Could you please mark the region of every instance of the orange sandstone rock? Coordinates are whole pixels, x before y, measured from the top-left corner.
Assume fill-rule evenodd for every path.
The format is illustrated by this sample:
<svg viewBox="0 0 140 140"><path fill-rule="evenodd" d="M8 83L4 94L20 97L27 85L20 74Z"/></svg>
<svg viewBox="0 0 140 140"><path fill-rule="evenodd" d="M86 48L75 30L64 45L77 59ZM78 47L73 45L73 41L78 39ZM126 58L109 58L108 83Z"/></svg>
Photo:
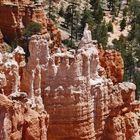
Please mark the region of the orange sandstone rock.
<svg viewBox="0 0 140 140"><path fill-rule="evenodd" d="M110 78L113 82L115 84L123 81L124 69L123 69L124 67L124 63L120 53L114 50L106 50L106 51L101 48L99 48L99 52L100 64L105 70L106 72L107 78Z"/></svg>

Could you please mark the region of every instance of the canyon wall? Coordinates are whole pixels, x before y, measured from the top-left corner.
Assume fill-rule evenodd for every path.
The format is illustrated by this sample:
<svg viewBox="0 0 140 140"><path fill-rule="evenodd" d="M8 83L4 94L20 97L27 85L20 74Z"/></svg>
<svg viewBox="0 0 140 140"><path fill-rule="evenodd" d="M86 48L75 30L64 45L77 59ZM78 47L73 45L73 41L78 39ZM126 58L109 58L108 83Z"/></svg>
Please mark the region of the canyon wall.
<svg viewBox="0 0 140 140"><path fill-rule="evenodd" d="M140 103L135 100L135 94L136 86L132 83L126 82L122 82L123 78L123 68L124 66L121 54L113 50L109 51L105 51L100 47L93 44L90 30L88 29L88 25L86 25L78 50L62 51L61 44L61 38L60 33L52 21L45 16L42 5L29 5L23 4L19 7L15 2L14 5L5 3L0 4L0 9L6 12L0 12L0 17L5 20L0 20L0 27L4 36L8 36L9 39L13 40L17 34L17 29L22 30L21 25L25 26L32 20L41 23L43 27L41 33L37 35L33 35L30 39L29 46L30 55L26 64L25 59L25 53L22 47L18 46L10 53L3 51L0 54L0 134L0 140L81 140L140 140ZM0 34L0 47L4 43L2 34ZM5 16L8 16L10 21L6 22Z"/></svg>
<svg viewBox="0 0 140 140"><path fill-rule="evenodd" d="M27 93L21 91L20 88L20 82L21 78L20 74L23 75L20 72L25 65L24 56L24 52L22 48L18 46L12 53L0 53L0 94L0 111L1 109L0 116L0 140L18 140L22 139L27 140L37 140L41 139L42 140L46 140L47 138L47 130L49 118L49 116L45 110L44 107L42 100L39 95L35 96L31 98L27 95ZM37 101L33 103L35 97Z"/></svg>
<svg viewBox="0 0 140 140"><path fill-rule="evenodd" d="M48 139L55 140L62 140L66 139L75 140L97 140L101 139L116 140L124 140L129 138L134 139L139 139L139 102L135 101L135 92L136 88L134 84L125 82L123 83L118 83L122 80L123 72L123 61L119 53L115 51L104 51L106 57L101 57L101 51L98 56L98 50L95 45L93 45L89 34L90 32L89 30L85 30L84 35L80 43L80 46L76 53L71 51L69 52L61 52L61 49L58 53L51 54L44 36L38 36L36 35L32 37L29 46L31 54L29 58L28 64L23 73L24 75L22 81L23 85L23 89L28 93L31 89L32 70L35 70L39 66L41 70L41 76L40 80L41 84L41 91L45 108L50 116L50 120L48 130ZM112 71L120 73L117 75ZM29 81L26 85L24 81ZM102 62L106 64L101 66ZM108 57L112 55L112 58Z"/></svg>
<svg viewBox="0 0 140 140"><path fill-rule="evenodd" d="M33 2L29 1L20 2L22 1L13 2L15 1L10 2L4 1L0 1L1 2L0 7L0 19L3 19L1 20L0 21L0 28L4 36L4 38L8 43L12 43L16 41L18 38L18 40L22 40L22 37L24 29L25 28L29 25L30 22L36 22L40 24L41 26L41 34L47 34L48 32L48 35L51 41L50 41L52 45L49 46L56 49L59 47L60 47L61 41L61 37L60 33L51 20L47 18L45 13L44 6L39 3L34 4ZM8 23L7 21L8 18Z"/></svg>

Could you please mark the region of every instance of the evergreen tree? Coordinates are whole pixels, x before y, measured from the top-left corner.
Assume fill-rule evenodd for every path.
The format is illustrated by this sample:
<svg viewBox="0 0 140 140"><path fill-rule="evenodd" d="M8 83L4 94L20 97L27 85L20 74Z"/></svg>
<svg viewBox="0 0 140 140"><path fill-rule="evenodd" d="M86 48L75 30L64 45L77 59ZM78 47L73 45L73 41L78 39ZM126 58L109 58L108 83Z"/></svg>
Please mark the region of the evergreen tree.
<svg viewBox="0 0 140 140"><path fill-rule="evenodd" d="M111 21L110 21L107 26L108 26L107 29L108 27L108 32L112 32L113 34L113 26Z"/></svg>
<svg viewBox="0 0 140 140"><path fill-rule="evenodd" d="M60 9L58 14L62 17L64 17L65 13L63 4Z"/></svg>
<svg viewBox="0 0 140 140"><path fill-rule="evenodd" d="M94 21L93 16L91 10L85 9L82 15L81 21L80 25L81 23L81 32L83 33L84 28L87 22L91 31L92 31L95 24Z"/></svg>
<svg viewBox="0 0 140 140"><path fill-rule="evenodd" d="M97 43L101 43L104 48L106 47L108 40L108 30L105 22L104 20L101 24L97 25L93 32L93 35L94 39L95 39L99 42Z"/></svg>
<svg viewBox="0 0 140 140"><path fill-rule="evenodd" d="M93 16L96 23L99 24L102 22L104 14L103 11L102 7L99 5L96 11L93 12Z"/></svg>
<svg viewBox="0 0 140 140"><path fill-rule="evenodd" d="M54 22L56 18L56 9L54 5L53 0L47 0L48 4L48 6L46 10L49 18L53 20Z"/></svg>
<svg viewBox="0 0 140 140"><path fill-rule="evenodd" d="M122 32L125 28L126 26L126 19L124 17L120 23L120 26Z"/></svg>
<svg viewBox="0 0 140 140"><path fill-rule="evenodd" d="M118 14L120 11L121 5L123 1L119 0L107 0L107 5L109 9L113 15L118 15Z"/></svg>
<svg viewBox="0 0 140 140"><path fill-rule="evenodd" d="M71 37L70 38L72 43L73 41L73 39L76 39L77 41L78 37L78 31L80 19L80 15L77 9L78 9L78 4L79 6L78 2L76 2L73 0L71 0L69 3L68 8L67 6L66 12L64 18L65 16L65 21L67 25L67 26L70 30ZM74 44L70 44L72 45Z"/></svg>
<svg viewBox="0 0 140 140"><path fill-rule="evenodd" d="M90 0L91 7L95 12L97 10L99 5L100 5L100 0Z"/></svg>

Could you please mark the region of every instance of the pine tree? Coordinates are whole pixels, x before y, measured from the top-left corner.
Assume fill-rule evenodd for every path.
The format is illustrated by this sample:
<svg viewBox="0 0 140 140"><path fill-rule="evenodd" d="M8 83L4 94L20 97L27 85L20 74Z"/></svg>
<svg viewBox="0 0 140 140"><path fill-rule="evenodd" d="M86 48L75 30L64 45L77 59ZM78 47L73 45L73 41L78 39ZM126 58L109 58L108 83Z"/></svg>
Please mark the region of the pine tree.
<svg viewBox="0 0 140 140"><path fill-rule="evenodd" d="M62 5L60 9L58 14L62 17L64 17L65 11L64 10L64 6Z"/></svg>
<svg viewBox="0 0 140 140"><path fill-rule="evenodd" d="M68 8L67 6L66 12L64 18L65 16L65 21L67 25L67 26L70 30L71 38L70 36L71 42L73 42L73 39L76 39L77 41L78 37L78 27L80 19L80 15L77 9L78 9L78 5L79 5L77 1L71 0L69 3ZM72 43L71 45L73 45Z"/></svg>
<svg viewBox="0 0 140 140"><path fill-rule="evenodd" d="M120 23L120 26L122 32L125 28L126 26L126 19L124 17Z"/></svg>
<svg viewBox="0 0 140 140"><path fill-rule="evenodd" d="M96 39L98 42L99 44L100 42L105 49L108 41L108 31L105 21L102 22L102 23L98 25L97 23L97 25L93 32L93 36L95 40Z"/></svg>
<svg viewBox="0 0 140 140"><path fill-rule="evenodd" d="M53 0L47 0L48 4L48 6L46 10L49 18L53 20L54 22L56 18L56 9L54 5Z"/></svg>
<svg viewBox="0 0 140 140"><path fill-rule="evenodd" d="M84 28L86 24L87 22L91 31L92 31L95 24L93 17L93 15L91 11L92 10L85 9L82 15L81 21L80 25L81 23L81 32L83 33Z"/></svg>
<svg viewBox="0 0 140 140"><path fill-rule="evenodd" d="M99 5L100 5L100 0L90 0L90 3L92 7L91 7L95 12L97 10Z"/></svg>
<svg viewBox="0 0 140 140"><path fill-rule="evenodd" d="M108 27L108 32L112 32L113 34L113 26L111 21L110 21L107 26L108 26L107 29Z"/></svg>

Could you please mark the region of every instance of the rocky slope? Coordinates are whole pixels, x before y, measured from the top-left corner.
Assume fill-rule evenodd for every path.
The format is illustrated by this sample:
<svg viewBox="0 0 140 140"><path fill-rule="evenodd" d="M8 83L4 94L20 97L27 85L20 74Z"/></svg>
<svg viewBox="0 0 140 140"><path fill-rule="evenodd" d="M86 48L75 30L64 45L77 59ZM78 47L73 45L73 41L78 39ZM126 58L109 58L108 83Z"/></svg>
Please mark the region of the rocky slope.
<svg viewBox="0 0 140 140"><path fill-rule="evenodd" d="M123 61L120 54L115 51L104 51L101 47L94 45L91 37L91 33L86 24L86 26L77 51L72 50L68 51L61 49L61 38L59 32L52 22L52 21L43 16L44 15L39 9L38 13L40 16L40 22L44 21L45 25L41 34L32 36L29 43L30 56L28 59L28 63L25 63L24 52L23 48L19 46L11 53L0 52L0 111L0 140L79 140L139 140L140 136L139 132L140 128L140 103L135 100L135 94L136 86L132 83L126 82L122 82L123 74ZM3 36L10 34L8 32ZM0 40L3 41L2 36L1 36Z"/></svg>
<svg viewBox="0 0 140 140"><path fill-rule="evenodd" d="M61 39L60 31L56 28L54 24L51 20L47 18L44 10L44 6L42 4L38 3L34 4L36 3L29 1L15 1L11 2L5 1L0 1L0 19L3 19L1 20L0 21L0 28L3 34L4 39L9 43L11 43L11 44L17 41L19 41L20 44L24 45L21 43L23 39L23 34L24 28L26 28L28 24L32 22L36 22L40 24L41 26L41 34L47 34L47 40L49 40L49 47L54 48L52 51L52 52L58 48L59 46L60 48L61 41L60 37ZM7 21L8 18L8 23Z"/></svg>

